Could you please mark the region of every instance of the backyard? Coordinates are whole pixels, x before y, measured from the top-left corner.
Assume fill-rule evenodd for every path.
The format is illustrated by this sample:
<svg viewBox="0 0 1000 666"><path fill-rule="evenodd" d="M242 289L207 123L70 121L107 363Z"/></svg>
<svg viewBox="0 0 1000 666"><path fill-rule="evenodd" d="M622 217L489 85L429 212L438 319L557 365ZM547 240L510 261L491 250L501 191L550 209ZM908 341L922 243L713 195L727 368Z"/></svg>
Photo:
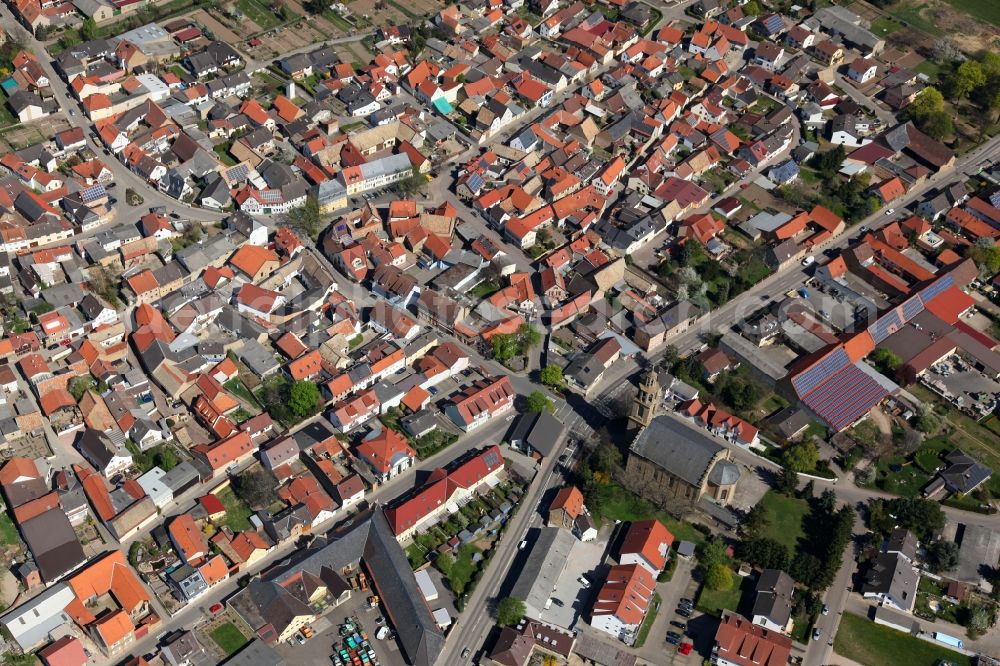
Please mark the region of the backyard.
<svg viewBox="0 0 1000 666"><path fill-rule="evenodd" d="M441 451L455 443L458 439L458 435L440 428L434 430L418 438L411 437L400 424L400 420L404 415L403 411L398 406L390 409L379 418L385 426L395 431L405 438L413 447L419 459L423 460Z"/></svg>
<svg viewBox="0 0 1000 666"><path fill-rule="evenodd" d="M806 501L792 497L782 495L772 490L766 493L760 502L765 509L767 518L765 527L761 532L760 537L772 539L788 547L791 552L795 552L798 542L804 535L802 524L805 517L809 512L809 506Z"/></svg>
<svg viewBox="0 0 1000 666"><path fill-rule="evenodd" d="M918 497L921 491L930 481L937 468L942 464L942 456L953 448L947 437L936 437L926 441L915 453L906 456L898 455L877 460L875 478L867 486L906 497Z"/></svg>
<svg viewBox="0 0 1000 666"><path fill-rule="evenodd" d="M210 632L210 635L213 640L227 655L231 655L238 651L248 642L246 638L234 624L226 622Z"/></svg>
<svg viewBox="0 0 1000 666"><path fill-rule="evenodd" d="M215 494L226 509L225 515L221 522L234 531L240 531L252 529L249 518L253 513L249 506L236 496L231 488L228 486Z"/></svg>
<svg viewBox="0 0 1000 666"><path fill-rule="evenodd" d="M724 610L736 612L743 596L744 586L752 586L751 578L734 577L733 587L726 590L710 590L707 585L702 585L696 604L696 608L704 613L719 617Z"/></svg>
<svg viewBox="0 0 1000 666"><path fill-rule="evenodd" d="M7 546L16 545L19 541L18 532L9 514L6 511L0 514L0 544Z"/></svg>
<svg viewBox="0 0 1000 666"><path fill-rule="evenodd" d="M677 540L693 542L700 545L707 536L691 524L678 519L664 511L656 509L652 504L614 482L597 484L586 493L586 503L599 526L605 519L632 522L655 518L665 525Z"/></svg>
<svg viewBox="0 0 1000 666"><path fill-rule="evenodd" d="M996 443L998 439L996 434L985 424L977 421L944 402L923 385L915 384L907 389L925 404L934 405L935 412L943 418L946 428L949 424L951 429L942 429L939 434L947 439L950 445L961 449L994 470L1000 469L1000 447ZM994 475L984 484L993 495L1000 496L1000 475Z"/></svg>
<svg viewBox="0 0 1000 666"><path fill-rule="evenodd" d="M941 646L875 623L860 616L845 612L842 617L839 630L836 635L834 651L840 655L866 666L935 666L943 661L958 666L971 666L972 662L970 658Z"/></svg>

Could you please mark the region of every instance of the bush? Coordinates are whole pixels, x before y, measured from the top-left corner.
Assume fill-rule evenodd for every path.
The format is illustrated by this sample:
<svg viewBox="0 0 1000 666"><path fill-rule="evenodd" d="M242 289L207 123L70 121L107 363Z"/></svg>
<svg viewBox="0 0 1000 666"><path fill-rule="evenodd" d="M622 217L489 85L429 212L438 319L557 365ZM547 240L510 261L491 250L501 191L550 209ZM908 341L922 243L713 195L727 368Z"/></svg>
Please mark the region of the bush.
<svg viewBox="0 0 1000 666"><path fill-rule="evenodd" d="M725 564L719 563L714 565L706 572L705 583L709 590L722 591L731 589L733 585L733 581L732 570Z"/></svg>

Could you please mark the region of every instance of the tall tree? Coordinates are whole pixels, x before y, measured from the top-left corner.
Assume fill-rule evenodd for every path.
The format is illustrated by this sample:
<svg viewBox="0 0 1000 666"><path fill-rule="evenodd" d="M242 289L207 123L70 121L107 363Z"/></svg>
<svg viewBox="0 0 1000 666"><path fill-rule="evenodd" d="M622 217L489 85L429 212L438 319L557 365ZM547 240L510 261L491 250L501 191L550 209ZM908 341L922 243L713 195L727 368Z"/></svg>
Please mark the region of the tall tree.
<svg viewBox="0 0 1000 666"><path fill-rule="evenodd" d="M550 413L554 411L554 406L552 402L543 392L535 390L527 398L527 408L528 412L541 412L546 411Z"/></svg>
<svg viewBox="0 0 1000 666"><path fill-rule="evenodd" d="M540 370L540 381L545 385L554 388L560 388L564 385L565 381L563 370L560 366L554 365L548 365Z"/></svg>
<svg viewBox="0 0 1000 666"><path fill-rule="evenodd" d="M289 391L289 407L291 411L297 418L301 419L311 415L315 412L321 396L318 387L314 383L303 380L299 380L292 385Z"/></svg>
<svg viewBox="0 0 1000 666"><path fill-rule="evenodd" d="M973 60L967 60L959 65L949 80L950 94L957 99L962 99L968 96L972 91L981 86L986 82L986 76L980 63Z"/></svg>
<svg viewBox="0 0 1000 666"><path fill-rule="evenodd" d="M306 235L314 241L317 239L322 229L321 215L317 195L310 193L307 197L304 205L293 209L284 215L285 224L301 232Z"/></svg>
<svg viewBox="0 0 1000 666"><path fill-rule="evenodd" d="M497 608L498 624L502 626L515 626L524 618L526 611L526 606L523 600L514 597L506 597L500 601Z"/></svg>

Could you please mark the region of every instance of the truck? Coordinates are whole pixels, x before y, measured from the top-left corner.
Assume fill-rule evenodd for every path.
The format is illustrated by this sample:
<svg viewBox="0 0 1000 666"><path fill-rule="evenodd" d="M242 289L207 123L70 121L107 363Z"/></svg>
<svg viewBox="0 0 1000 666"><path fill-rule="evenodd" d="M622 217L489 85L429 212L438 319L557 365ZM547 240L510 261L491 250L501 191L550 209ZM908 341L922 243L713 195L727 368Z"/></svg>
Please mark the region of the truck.
<svg viewBox="0 0 1000 666"><path fill-rule="evenodd" d="M933 636L935 640L941 643L961 650L965 649L963 641L956 637L940 632L934 632Z"/></svg>

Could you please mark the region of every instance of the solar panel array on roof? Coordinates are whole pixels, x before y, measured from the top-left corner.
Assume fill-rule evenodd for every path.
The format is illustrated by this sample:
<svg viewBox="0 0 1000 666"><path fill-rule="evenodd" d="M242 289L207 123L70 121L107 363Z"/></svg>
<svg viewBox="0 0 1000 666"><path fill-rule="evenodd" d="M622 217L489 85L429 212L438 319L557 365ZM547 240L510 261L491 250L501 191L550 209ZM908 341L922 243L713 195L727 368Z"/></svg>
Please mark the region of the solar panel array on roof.
<svg viewBox="0 0 1000 666"><path fill-rule="evenodd" d="M227 170L226 175L226 180L229 182L238 182L246 179L249 174L249 170L247 165L243 163L236 165Z"/></svg>
<svg viewBox="0 0 1000 666"><path fill-rule="evenodd" d="M280 190L262 190L261 193L261 197L265 203L272 204L282 203L282 198Z"/></svg>
<svg viewBox="0 0 1000 666"><path fill-rule="evenodd" d="M802 398L805 404L836 431L840 431L858 420L887 395L888 391L874 379L854 364L850 364L829 377L813 391Z"/></svg>
<svg viewBox="0 0 1000 666"><path fill-rule="evenodd" d="M944 275L933 283L920 292L920 296L924 303L928 302L945 291L955 283L951 275Z"/></svg>
<svg viewBox="0 0 1000 666"><path fill-rule="evenodd" d="M919 295L914 295L906 301L902 303L901 307L903 320L907 322L922 312L924 308L924 304Z"/></svg>
<svg viewBox="0 0 1000 666"><path fill-rule="evenodd" d="M894 309L885 313L867 329L876 344L880 343L902 327L905 322L903 320L898 309Z"/></svg>
<svg viewBox="0 0 1000 666"><path fill-rule="evenodd" d="M470 190L474 192L479 190L485 184L484 180L480 174L476 173L471 175L468 180L467 184Z"/></svg>
<svg viewBox="0 0 1000 666"><path fill-rule="evenodd" d="M839 347L818 362L802 372L792 379L793 386L800 398L808 394L828 378L850 363L850 359L843 347Z"/></svg>
<svg viewBox="0 0 1000 666"><path fill-rule="evenodd" d="M86 203L99 199L106 195L106 191L103 184L95 184L82 190L81 195L82 200Z"/></svg>
<svg viewBox="0 0 1000 666"><path fill-rule="evenodd" d="M500 462L499 457L497 451L493 449L489 449L483 456L483 460L487 467L491 469L498 465Z"/></svg>

